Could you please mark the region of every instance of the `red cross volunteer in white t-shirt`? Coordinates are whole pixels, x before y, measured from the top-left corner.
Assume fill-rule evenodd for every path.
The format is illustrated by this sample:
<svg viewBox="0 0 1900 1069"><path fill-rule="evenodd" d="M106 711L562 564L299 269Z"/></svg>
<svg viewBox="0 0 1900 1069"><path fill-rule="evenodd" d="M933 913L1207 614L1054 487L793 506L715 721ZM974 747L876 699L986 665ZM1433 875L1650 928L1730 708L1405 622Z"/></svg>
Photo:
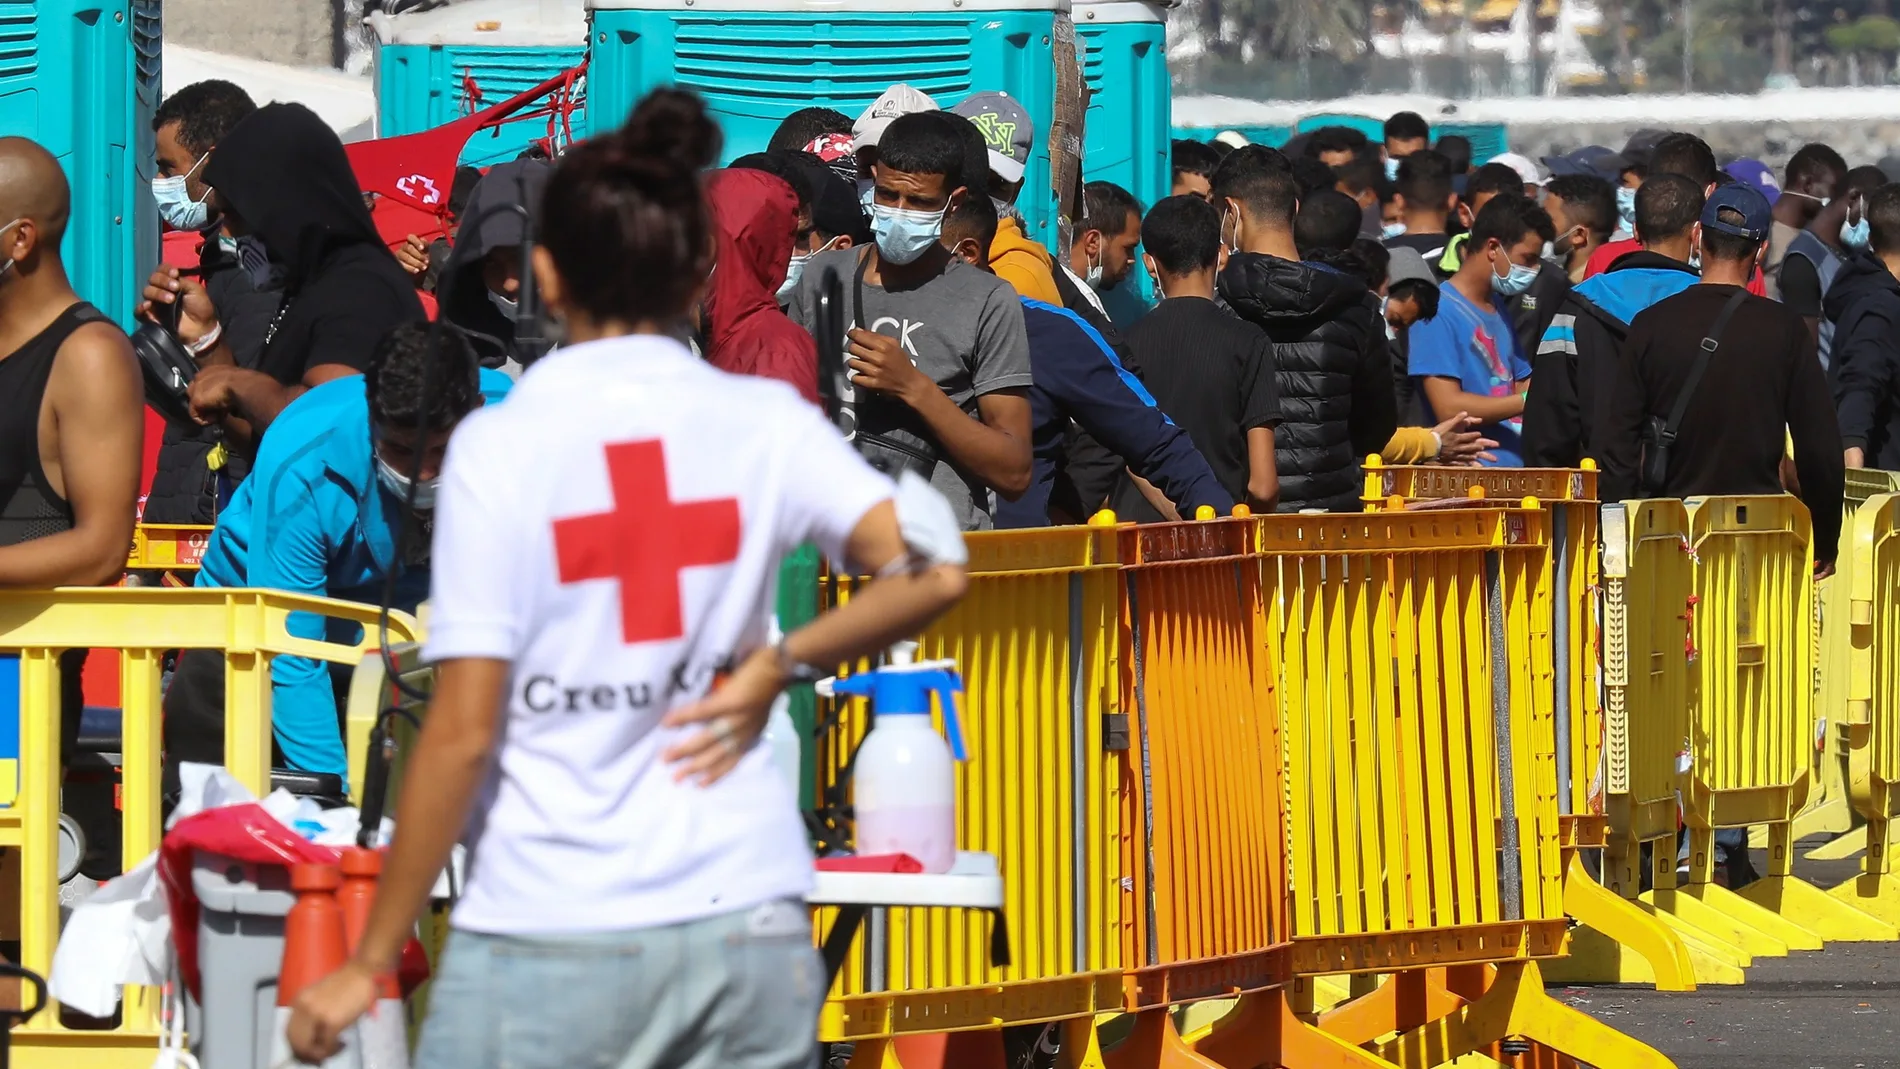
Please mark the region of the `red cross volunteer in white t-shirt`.
<svg viewBox="0 0 1900 1069"><path fill-rule="evenodd" d="M289 1033L298 1056L319 1061L375 996L374 977L389 969L465 825L468 875L418 1051L418 1069L567 1066L787 1069L810 1064L823 983L803 902L813 864L794 794L758 741L769 705L798 665L836 665L911 634L952 604L964 589L960 537L951 552L920 552L913 511L836 433L824 416L784 383L725 374L697 359L672 335L705 286L707 254L680 263L681 250L712 249L695 171L713 156L711 130L696 97L665 90L644 101L624 131L576 147L549 183L536 265L541 294L565 327L566 344L528 370L507 401L467 419L453 438L437 495L429 656L438 665L435 696L408 767L376 907L354 959L299 999ZM781 557L804 541L883 578L773 647L766 634ZM713 678L731 663L739 665L715 693Z"/></svg>

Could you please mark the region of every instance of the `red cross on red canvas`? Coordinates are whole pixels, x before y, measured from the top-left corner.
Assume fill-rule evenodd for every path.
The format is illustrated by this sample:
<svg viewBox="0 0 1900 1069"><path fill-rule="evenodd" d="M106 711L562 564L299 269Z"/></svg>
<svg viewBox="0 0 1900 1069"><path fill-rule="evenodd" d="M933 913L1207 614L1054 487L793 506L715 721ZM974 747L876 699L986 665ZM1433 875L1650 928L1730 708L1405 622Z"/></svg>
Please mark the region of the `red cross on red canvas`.
<svg viewBox="0 0 1900 1069"><path fill-rule="evenodd" d="M739 504L735 498L674 502L670 495L661 440L609 444L605 449L614 505L612 511L556 520L554 532L560 581L565 584L609 578L618 581L624 643L676 639L685 633L680 582L684 568L728 563L739 555L741 525Z"/></svg>

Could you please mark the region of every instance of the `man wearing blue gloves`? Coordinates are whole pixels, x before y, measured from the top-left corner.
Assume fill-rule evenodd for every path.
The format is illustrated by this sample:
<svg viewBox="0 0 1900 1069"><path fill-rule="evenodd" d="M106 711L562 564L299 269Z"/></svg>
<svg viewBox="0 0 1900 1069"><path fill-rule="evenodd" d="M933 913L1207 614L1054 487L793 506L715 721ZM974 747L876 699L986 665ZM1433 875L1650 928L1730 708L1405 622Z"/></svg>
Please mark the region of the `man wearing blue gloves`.
<svg viewBox="0 0 1900 1069"><path fill-rule="evenodd" d="M251 475L238 489L212 535L196 584L201 587L247 587L378 604L393 570L396 580L394 608L411 612L427 594L434 485L452 430L471 410L505 395L511 381L500 373L478 368L470 344L458 330L444 326L440 345L431 353L427 324L396 327L379 343L365 373L314 386L282 410L261 443ZM333 685L330 666L307 657L279 656L271 663L274 767L342 776L347 768L338 700L346 687ZM217 651L184 651L164 702L167 789L174 785L179 762L223 763L225 669ZM357 625L294 612L287 625L293 636L318 640L349 641ZM421 456L412 512L410 476Z"/></svg>

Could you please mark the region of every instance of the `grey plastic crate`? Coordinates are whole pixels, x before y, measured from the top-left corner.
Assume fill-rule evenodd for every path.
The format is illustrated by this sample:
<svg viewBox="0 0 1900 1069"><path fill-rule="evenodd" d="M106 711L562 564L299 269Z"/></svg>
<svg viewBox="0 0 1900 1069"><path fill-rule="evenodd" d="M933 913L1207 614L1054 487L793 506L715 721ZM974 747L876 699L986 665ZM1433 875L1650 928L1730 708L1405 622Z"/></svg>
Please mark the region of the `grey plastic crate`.
<svg viewBox="0 0 1900 1069"><path fill-rule="evenodd" d="M201 907L198 929L198 948L203 1004L188 1007L187 1025L202 1069L269 1069L286 916L296 899L289 886L286 868L249 864L202 852L195 859L191 880Z"/></svg>

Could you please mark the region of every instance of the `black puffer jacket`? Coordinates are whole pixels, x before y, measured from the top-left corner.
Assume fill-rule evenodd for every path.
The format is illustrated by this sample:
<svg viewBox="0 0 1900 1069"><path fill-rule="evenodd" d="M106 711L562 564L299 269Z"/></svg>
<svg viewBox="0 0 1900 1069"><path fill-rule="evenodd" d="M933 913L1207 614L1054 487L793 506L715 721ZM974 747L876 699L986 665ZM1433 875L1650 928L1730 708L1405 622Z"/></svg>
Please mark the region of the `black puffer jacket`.
<svg viewBox="0 0 1900 1069"><path fill-rule="evenodd" d="M1377 300L1363 279L1320 264L1289 261L1261 254L1233 254L1218 280L1220 295L1239 315L1264 329L1274 343L1282 419L1274 437L1281 492L1279 512L1313 509L1359 511L1361 490L1360 457L1383 448L1398 425L1392 371Z"/></svg>

